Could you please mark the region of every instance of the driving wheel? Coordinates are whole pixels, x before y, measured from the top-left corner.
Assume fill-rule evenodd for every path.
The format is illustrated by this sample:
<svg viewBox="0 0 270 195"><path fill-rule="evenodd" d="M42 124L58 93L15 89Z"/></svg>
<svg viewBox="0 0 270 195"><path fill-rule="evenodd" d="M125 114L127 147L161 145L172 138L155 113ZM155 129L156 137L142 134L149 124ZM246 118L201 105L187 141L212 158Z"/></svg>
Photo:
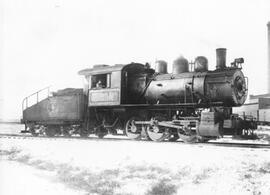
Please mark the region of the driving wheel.
<svg viewBox="0 0 270 195"><path fill-rule="evenodd" d="M135 122L136 120L140 120L136 117L134 117L130 118L126 123L125 128L125 133L129 139L132 139L137 140L141 138L142 125L136 125Z"/></svg>
<svg viewBox="0 0 270 195"><path fill-rule="evenodd" d="M167 129L167 128L162 127L155 125L149 125L147 128L147 133L149 137L152 141L162 141L166 139L167 138L169 138L170 134Z"/></svg>

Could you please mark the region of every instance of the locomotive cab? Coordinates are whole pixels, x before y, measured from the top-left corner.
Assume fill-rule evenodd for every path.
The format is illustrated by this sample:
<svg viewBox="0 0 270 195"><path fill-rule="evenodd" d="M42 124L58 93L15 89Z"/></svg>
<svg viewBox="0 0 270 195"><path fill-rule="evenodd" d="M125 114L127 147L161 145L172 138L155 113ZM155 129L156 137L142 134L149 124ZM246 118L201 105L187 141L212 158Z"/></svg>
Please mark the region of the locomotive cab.
<svg viewBox="0 0 270 195"><path fill-rule="evenodd" d="M98 65L95 66L91 69L86 69L79 72L80 75L84 75L88 80L88 106L91 107L100 106L119 106L127 104L133 104L144 103L144 99L142 95L146 86L147 74L155 72L151 69L149 69L148 72L146 71L147 67L145 65L137 63L133 63L126 65L114 65L116 66Z"/></svg>

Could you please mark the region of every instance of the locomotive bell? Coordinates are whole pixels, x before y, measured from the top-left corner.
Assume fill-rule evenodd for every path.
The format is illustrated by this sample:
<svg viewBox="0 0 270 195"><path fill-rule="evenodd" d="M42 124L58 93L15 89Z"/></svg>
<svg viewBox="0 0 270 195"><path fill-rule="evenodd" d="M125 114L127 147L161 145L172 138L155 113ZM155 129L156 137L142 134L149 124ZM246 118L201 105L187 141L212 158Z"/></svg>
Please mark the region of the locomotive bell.
<svg viewBox="0 0 270 195"><path fill-rule="evenodd" d="M221 70L225 68L226 68L226 48L220 48L216 49L216 69L221 69Z"/></svg>
<svg viewBox="0 0 270 195"><path fill-rule="evenodd" d="M175 61L174 59L173 66L173 72L171 73L175 74L178 74L186 72L189 72L189 64L187 59L182 56L178 57Z"/></svg>
<svg viewBox="0 0 270 195"><path fill-rule="evenodd" d="M156 68L155 68L157 73L163 74L167 74L167 62L163 60L159 60L157 61L156 62Z"/></svg>
<svg viewBox="0 0 270 195"><path fill-rule="evenodd" d="M202 56L199 56L195 58L194 67L194 71L197 72L203 72L208 71L208 61L206 57Z"/></svg>

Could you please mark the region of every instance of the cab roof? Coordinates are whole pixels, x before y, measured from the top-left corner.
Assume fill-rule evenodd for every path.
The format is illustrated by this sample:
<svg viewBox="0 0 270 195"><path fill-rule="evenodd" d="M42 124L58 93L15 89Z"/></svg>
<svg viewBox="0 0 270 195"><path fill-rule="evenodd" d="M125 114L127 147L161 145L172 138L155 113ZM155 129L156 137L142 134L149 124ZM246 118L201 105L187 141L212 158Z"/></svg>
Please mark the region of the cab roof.
<svg viewBox="0 0 270 195"><path fill-rule="evenodd" d="M133 63L133 62L129 64L117 64L112 66L108 65L94 65L93 68L89 68L81 70L77 73L80 75L88 76L89 75L104 74L117 71L121 71L125 68L136 68L134 67L140 68L144 68L146 67L142 64L138 63Z"/></svg>

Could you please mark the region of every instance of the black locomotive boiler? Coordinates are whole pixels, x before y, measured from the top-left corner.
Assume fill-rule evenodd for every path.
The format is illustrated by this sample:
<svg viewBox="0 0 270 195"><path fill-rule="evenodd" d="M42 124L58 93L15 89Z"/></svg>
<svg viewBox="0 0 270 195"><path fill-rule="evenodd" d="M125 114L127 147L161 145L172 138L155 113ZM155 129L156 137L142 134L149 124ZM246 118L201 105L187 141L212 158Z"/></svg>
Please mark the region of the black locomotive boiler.
<svg viewBox="0 0 270 195"><path fill-rule="evenodd" d="M157 61L156 71L150 68L149 64L132 63L125 65L97 65L92 68L79 71L79 74L85 77L85 85L83 89L70 89L62 90L32 106L24 106L22 121L34 136L44 132L50 136L61 134L70 135L78 132L82 137L91 134L96 134L101 138L107 134L118 134L120 129L131 139L138 139L144 137L154 141L173 140L180 138L185 141L203 141L227 135L242 135L244 129L255 129L256 125L254 121L241 118L237 115L232 113L232 107L244 104L248 92L247 79L241 71L243 58L236 59L230 66L226 66L226 49L220 48L216 50L217 62L215 70L208 70L208 60L202 56L197 57L192 65L183 56L174 61L172 73L167 73L167 63L163 61ZM26 97L23 104L28 101Z"/></svg>

